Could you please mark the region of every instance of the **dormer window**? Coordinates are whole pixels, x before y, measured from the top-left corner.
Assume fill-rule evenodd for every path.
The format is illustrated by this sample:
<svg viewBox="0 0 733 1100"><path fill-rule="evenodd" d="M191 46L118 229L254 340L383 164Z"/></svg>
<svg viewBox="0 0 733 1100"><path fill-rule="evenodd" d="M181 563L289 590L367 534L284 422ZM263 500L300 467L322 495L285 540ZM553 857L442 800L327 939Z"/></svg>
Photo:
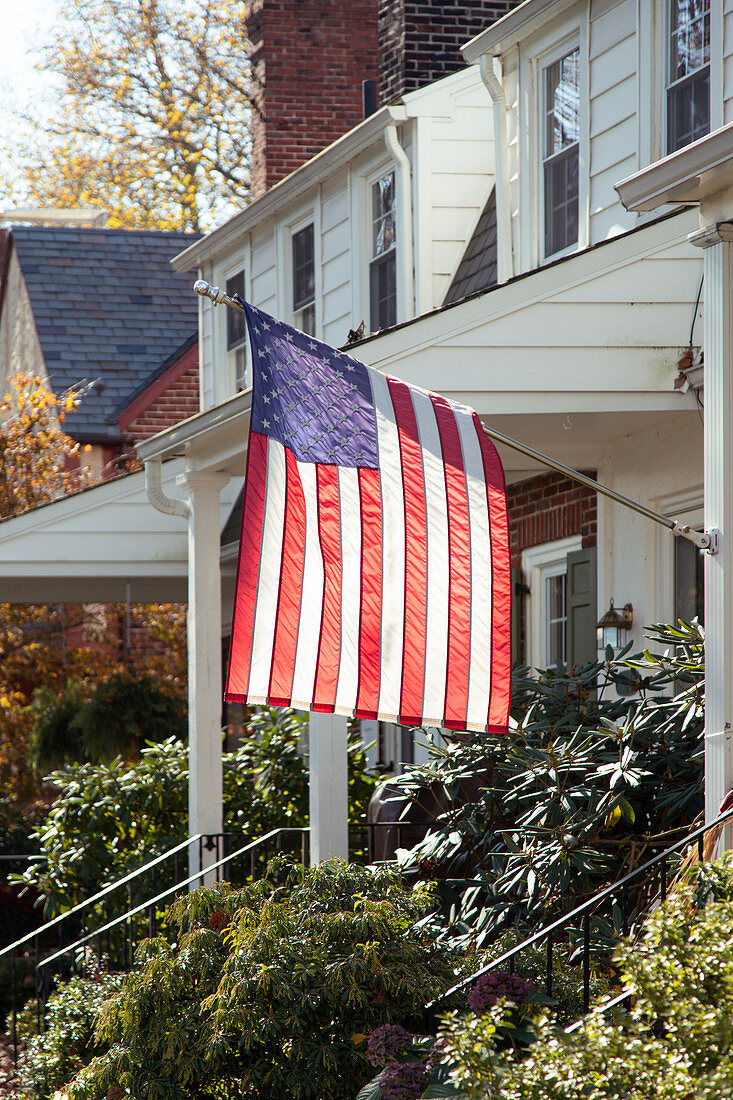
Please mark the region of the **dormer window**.
<svg viewBox="0 0 733 1100"><path fill-rule="evenodd" d="M316 325L315 290L315 263L314 226L312 222L292 234L293 311L295 327L310 335L315 335Z"/></svg>
<svg viewBox="0 0 733 1100"><path fill-rule="evenodd" d="M250 385L247 366L246 327L244 314L229 308L226 312L227 326L227 351L233 373L236 392L244 390ZM235 295L245 298L244 271L239 271L226 279L226 293L231 297Z"/></svg>
<svg viewBox="0 0 733 1100"><path fill-rule="evenodd" d="M371 254L370 269L370 331L375 331L395 325L397 318L396 293L396 236L395 213L395 176L393 171L378 180L372 186Z"/></svg>
<svg viewBox="0 0 733 1100"><path fill-rule="evenodd" d="M710 0L670 0L669 33L669 54L667 96L667 152L671 153L687 145L708 133L710 129Z"/></svg>
<svg viewBox="0 0 733 1100"><path fill-rule="evenodd" d="M544 253L547 258L578 245L579 195L580 103L580 49L576 47L544 69L544 87L545 91L543 167L544 189Z"/></svg>

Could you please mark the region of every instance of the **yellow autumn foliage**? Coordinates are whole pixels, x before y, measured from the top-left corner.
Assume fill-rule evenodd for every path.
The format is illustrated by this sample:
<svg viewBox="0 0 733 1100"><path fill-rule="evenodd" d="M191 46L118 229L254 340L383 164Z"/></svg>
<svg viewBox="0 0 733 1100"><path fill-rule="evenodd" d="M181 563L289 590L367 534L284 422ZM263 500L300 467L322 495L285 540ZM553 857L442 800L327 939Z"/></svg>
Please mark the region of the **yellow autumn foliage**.
<svg viewBox="0 0 733 1100"><path fill-rule="evenodd" d="M0 185L0 197L15 206L90 207L108 211L108 227L203 230L232 213L247 201L250 157L248 79L243 0L62 0L41 67L59 75L63 93L52 121L31 128L25 147L18 148L17 136L7 152L21 169L20 183Z"/></svg>

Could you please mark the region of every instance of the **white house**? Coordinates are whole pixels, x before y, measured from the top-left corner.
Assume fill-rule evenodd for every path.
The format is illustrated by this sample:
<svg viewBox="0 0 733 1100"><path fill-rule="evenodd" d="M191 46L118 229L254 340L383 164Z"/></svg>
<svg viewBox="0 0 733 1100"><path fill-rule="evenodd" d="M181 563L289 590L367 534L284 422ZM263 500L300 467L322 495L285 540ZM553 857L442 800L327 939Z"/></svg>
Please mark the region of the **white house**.
<svg viewBox="0 0 733 1100"><path fill-rule="evenodd" d="M464 45L467 68L390 101L174 260L176 271L187 270L338 346L357 337L349 351L369 365L472 405L486 423L666 515L721 530L720 552L704 556L709 658L709 814L732 783L725 730L733 727L733 549L726 544L726 514L733 505L731 438L730 236L724 225L700 237L697 205L707 227L727 222L733 163L733 77L733 0L525 0ZM597 618L614 602L633 607L632 638L641 645L645 624L703 613L703 571L696 547L637 514L582 490L504 447L516 583L515 656L537 666L591 655ZM220 536L243 476L249 409L246 334L238 316L202 298L200 309L201 412L139 446L148 469L148 498L180 540L187 516L193 832L220 829L219 723L222 643L229 630L235 545ZM344 776L341 720L320 717L311 746L315 793L329 783L329 797L312 802L316 855L343 847ZM62 573L33 513L0 525L1 599L8 599L25 558L33 557L35 578ZM108 520L98 538L115 539L120 528L110 486L88 493L89 508L103 507ZM45 532L66 515L63 502L45 509ZM180 469L178 491L170 486L173 467Z"/></svg>

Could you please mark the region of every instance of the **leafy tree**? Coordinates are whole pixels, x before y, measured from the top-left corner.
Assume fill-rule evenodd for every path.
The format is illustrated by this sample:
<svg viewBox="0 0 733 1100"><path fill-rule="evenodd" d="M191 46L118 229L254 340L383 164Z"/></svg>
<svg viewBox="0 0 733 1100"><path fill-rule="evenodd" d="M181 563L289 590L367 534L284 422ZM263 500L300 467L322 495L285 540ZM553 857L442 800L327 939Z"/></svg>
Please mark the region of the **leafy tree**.
<svg viewBox="0 0 733 1100"><path fill-rule="evenodd" d="M47 698L62 695L70 679L84 681L83 693L90 694L87 686L115 676L152 672L180 696L185 689L185 610L172 605L136 608L132 620L144 620L145 644L126 651L121 610L113 606L56 604L52 605L0 604L0 789L5 797L29 806L41 793L29 762L29 745L34 713L28 709L35 689L41 684ZM64 432L64 420L84 396L77 390L55 395L40 377L20 374L7 381L7 390L0 401L0 521L91 485L90 473L83 463L84 451Z"/></svg>
<svg viewBox="0 0 733 1100"><path fill-rule="evenodd" d="M112 1087L126 1090L138 1100L176 1100L180 1097L291 1097L295 1100L350 1100L372 1073L366 1058L366 1035L381 1023L406 1023L429 997L448 987L454 973L452 956L414 925L432 903L428 888L407 889L393 870L367 869L335 861L306 871L281 857L271 862L266 879L237 892L225 887L200 890L176 902L171 912L175 928L173 947L162 937L149 941L140 952L140 968L129 976L121 993L102 1009L96 1036L110 1047L65 1089L70 1100L102 1100Z"/></svg>
<svg viewBox="0 0 733 1100"><path fill-rule="evenodd" d="M61 82L60 108L44 130L37 126L26 148L13 153L22 170L14 201L37 206L101 208L109 212L108 226L199 230L246 199L249 181L249 134L248 79L243 0L64 0L42 61L43 68L58 75Z"/></svg>
<svg viewBox="0 0 733 1100"><path fill-rule="evenodd" d="M89 686L85 694L83 683L70 679L61 695L57 696L45 687L36 690L31 708L34 718L31 734L31 754L34 770L41 773L75 760L99 761L112 758L119 753L128 759L136 757L145 743L162 741L172 736L184 739L187 732L185 700L150 675L134 676L127 671L113 673L108 679Z"/></svg>

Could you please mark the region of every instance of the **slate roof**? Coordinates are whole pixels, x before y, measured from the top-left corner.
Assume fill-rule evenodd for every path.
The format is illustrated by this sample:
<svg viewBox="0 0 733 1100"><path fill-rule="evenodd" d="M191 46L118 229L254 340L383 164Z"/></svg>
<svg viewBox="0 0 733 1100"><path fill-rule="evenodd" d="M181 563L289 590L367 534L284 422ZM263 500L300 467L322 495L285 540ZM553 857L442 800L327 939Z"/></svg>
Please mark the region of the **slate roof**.
<svg viewBox="0 0 733 1100"><path fill-rule="evenodd" d="M497 242L495 189L492 188L488 200L474 231L443 304L449 305L477 292L487 289L497 283Z"/></svg>
<svg viewBox="0 0 733 1100"><path fill-rule="evenodd" d="M12 236L29 295L46 366L53 389L58 393L83 380L101 379L65 423L66 431L81 442L118 442L121 437L113 414L197 328L198 308L189 273L177 275L170 266L170 259L199 238L195 235L178 232L34 227L12 227Z"/></svg>

